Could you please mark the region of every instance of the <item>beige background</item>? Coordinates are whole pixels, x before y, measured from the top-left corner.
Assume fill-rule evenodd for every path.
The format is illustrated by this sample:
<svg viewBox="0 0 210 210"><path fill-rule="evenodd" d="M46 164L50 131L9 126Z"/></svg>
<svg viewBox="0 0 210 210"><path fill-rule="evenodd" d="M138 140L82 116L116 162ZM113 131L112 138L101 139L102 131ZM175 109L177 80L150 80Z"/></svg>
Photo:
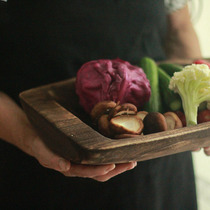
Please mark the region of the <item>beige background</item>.
<svg viewBox="0 0 210 210"><path fill-rule="evenodd" d="M197 32L201 47L202 52L204 57L206 57L210 58L210 0L193 0L191 4L189 5L190 7L192 19L196 32Z"/></svg>
<svg viewBox="0 0 210 210"><path fill-rule="evenodd" d="M189 5L190 7L191 14L193 23L198 36L202 52L203 57L208 58L210 58L210 0L193 0L193 2ZM202 150L199 152L193 153L193 157L196 177L196 181L198 200L198 204L199 210L210 210L210 157L205 156Z"/></svg>

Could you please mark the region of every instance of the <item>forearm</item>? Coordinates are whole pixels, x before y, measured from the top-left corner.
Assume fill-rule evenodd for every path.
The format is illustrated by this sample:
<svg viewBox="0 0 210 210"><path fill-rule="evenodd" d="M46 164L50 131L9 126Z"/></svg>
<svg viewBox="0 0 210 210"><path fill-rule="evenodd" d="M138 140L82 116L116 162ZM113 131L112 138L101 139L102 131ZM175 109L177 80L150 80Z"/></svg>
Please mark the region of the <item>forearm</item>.
<svg viewBox="0 0 210 210"><path fill-rule="evenodd" d="M31 126L25 114L22 110L10 97L5 94L1 92L0 93L0 138L16 146L22 150L30 154L29 149L29 148L26 142L22 140L24 139L26 134L25 130L26 130L28 129L26 128Z"/></svg>
<svg viewBox="0 0 210 210"><path fill-rule="evenodd" d="M168 28L165 45L166 53L168 58L171 59L191 59L200 58L202 57L198 38L191 22L190 17L187 6L186 7L179 11L177 11L170 15L168 15Z"/></svg>
<svg viewBox="0 0 210 210"><path fill-rule="evenodd" d="M49 150L46 146L37 135L28 121L26 116L22 110L13 100L3 93L0 92L0 138L16 146L28 154L36 158L41 165L48 168L53 169L62 173L66 176L73 177L77 176L82 177L91 178L100 181L105 181L117 175L133 168L136 166L136 162L123 163L118 165L112 164L103 165L99 166L92 166L76 164L72 164L58 155Z"/></svg>
<svg viewBox="0 0 210 210"><path fill-rule="evenodd" d="M167 36L166 51L167 57L170 59L178 58L182 59L189 58L191 59L200 58L202 57L199 44L198 39L193 28L189 27L181 31L174 31L172 36Z"/></svg>

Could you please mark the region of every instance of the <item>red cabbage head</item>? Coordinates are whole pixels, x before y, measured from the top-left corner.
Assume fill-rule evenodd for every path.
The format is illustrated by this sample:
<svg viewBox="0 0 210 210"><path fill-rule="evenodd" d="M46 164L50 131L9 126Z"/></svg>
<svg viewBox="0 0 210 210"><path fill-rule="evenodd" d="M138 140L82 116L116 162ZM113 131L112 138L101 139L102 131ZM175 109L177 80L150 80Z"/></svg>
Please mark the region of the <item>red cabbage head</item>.
<svg viewBox="0 0 210 210"><path fill-rule="evenodd" d="M94 60L86 63L82 65L77 74L76 81L76 92L79 97L79 102L86 112L90 113L95 104L101 101L105 101L110 100L117 102L124 103L131 103L135 105L140 108L150 99L151 91L150 84L144 72L140 67L132 65L128 62L120 59L115 59L111 60L107 59L101 59L99 60Z"/></svg>

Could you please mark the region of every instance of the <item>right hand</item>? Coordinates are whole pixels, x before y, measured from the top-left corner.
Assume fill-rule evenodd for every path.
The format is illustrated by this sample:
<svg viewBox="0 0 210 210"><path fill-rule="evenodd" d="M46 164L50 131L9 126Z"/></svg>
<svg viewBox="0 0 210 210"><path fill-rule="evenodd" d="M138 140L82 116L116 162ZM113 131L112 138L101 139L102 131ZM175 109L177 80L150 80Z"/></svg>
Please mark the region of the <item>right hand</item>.
<svg viewBox="0 0 210 210"><path fill-rule="evenodd" d="M0 138L14 145L26 153L36 158L39 163L43 166L47 168L53 169L60 172L66 176L73 177L85 177L94 179L100 181L105 181L119 174L131 169L135 167L136 162L125 163L121 164L111 164L96 166L83 165L79 164L74 164L66 160L54 153L45 145L32 126L28 120L25 114L21 108L10 98L5 94L0 92Z"/></svg>
<svg viewBox="0 0 210 210"><path fill-rule="evenodd" d="M95 180L103 182L108 180L113 177L128 170L132 169L136 166L136 162L131 162L127 163L117 164L97 165L99 166L94 165L90 165L74 164L53 153L52 151L48 149L39 137L39 136L32 134L32 136L31 141L26 140L28 141L26 142L31 142L30 144L30 151L29 153L38 160L41 165L48 168L53 169L60 172L66 176L71 177L76 177L91 178Z"/></svg>

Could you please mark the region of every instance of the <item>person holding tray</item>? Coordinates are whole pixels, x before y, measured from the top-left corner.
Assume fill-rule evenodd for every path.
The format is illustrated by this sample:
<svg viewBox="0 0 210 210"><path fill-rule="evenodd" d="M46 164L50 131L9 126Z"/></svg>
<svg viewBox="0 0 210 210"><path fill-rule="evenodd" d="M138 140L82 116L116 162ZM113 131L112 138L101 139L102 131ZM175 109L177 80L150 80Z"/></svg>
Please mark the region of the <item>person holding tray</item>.
<svg viewBox="0 0 210 210"><path fill-rule="evenodd" d="M77 71L83 63L92 60L104 58L111 59L118 57L137 65L142 56L149 56L158 61L166 59L187 58L201 58L199 44L191 23L186 0L174 1L153 0L143 1L126 1L122 0L104 1L83 0L63 1L54 0L48 1L42 1L8 0L0 3L0 49L1 53L0 72L0 139L0 200L0 207L18 209L136 209L196 209L196 197L191 152L187 152L147 161L118 164L112 164L100 166L92 166L73 164L50 151L44 144L29 122L19 103L18 95L21 91L49 83L55 82L75 76Z"/></svg>

